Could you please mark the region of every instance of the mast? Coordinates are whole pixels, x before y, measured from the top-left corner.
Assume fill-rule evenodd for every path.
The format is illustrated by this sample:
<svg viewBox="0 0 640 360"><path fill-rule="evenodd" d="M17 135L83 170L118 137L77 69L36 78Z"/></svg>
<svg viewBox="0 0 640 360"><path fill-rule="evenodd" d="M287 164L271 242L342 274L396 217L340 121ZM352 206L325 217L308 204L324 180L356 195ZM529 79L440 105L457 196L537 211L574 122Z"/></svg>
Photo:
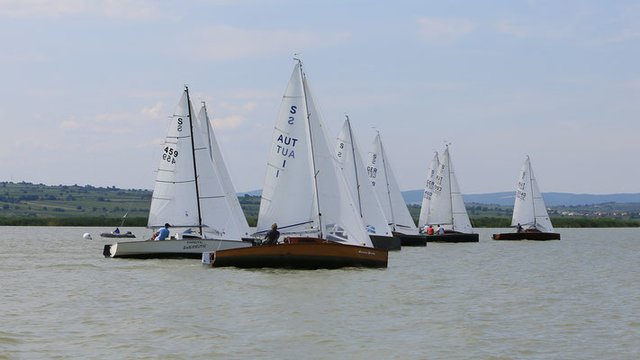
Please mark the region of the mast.
<svg viewBox="0 0 640 360"><path fill-rule="evenodd" d="M307 123L307 127L309 134L309 141L311 158L312 164L313 178L314 192L317 206L318 216L319 237L323 239L323 233L322 216L320 204L320 199L318 190L317 177L318 172L316 168L316 163L314 151L313 140L313 134L311 130L311 114L309 113L309 109L307 97L307 89L306 76L303 70L302 62L299 58L294 58L294 60L298 61L302 81L303 99L304 97L306 116Z"/></svg>
<svg viewBox="0 0 640 360"><path fill-rule="evenodd" d="M527 160L526 158L527 166L527 176L529 177L530 191L532 201L533 213L533 222L534 228L537 228L537 223L535 195L533 189L532 169L529 156L527 154Z"/></svg>
<svg viewBox="0 0 640 360"><path fill-rule="evenodd" d="M378 139L380 146L380 153L381 155L383 168L385 176L385 180L387 192L388 199L390 207L391 217L391 223L393 226L393 230L395 230L395 218L393 209L393 205L391 197L390 186L388 178L388 174L386 166L386 156L380 136L379 131L378 134Z"/></svg>
<svg viewBox="0 0 640 360"><path fill-rule="evenodd" d="M451 213L450 211L451 220L452 230L455 229L454 219L453 208L454 210L453 203L453 197L451 185L451 165L449 149L447 143L446 147L447 157L447 163L449 194L450 205Z"/></svg>
<svg viewBox="0 0 640 360"><path fill-rule="evenodd" d="M191 141L191 145L193 164L193 169L195 184L195 190L197 203L198 217L198 226L200 235L204 234L203 233L202 228L202 218L200 202L200 198L198 180L198 175L195 148L194 132L193 125L193 119L191 103L189 93L188 86L185 86L185 90L187 97L189 122Z"/></svg>
<svg viewBox="0 0 640 360"><path fill-rule="evenodd" d="M355 146L352 133L350 122L348 115L345 115L347 124L348 126L349 136L351 144L352 152L353 167L356 183L356 187L358 206L359 213L361 217L363 217L362 210L362 206L360 190L360 184L358 176L357 165L356 161Z"/></svg>

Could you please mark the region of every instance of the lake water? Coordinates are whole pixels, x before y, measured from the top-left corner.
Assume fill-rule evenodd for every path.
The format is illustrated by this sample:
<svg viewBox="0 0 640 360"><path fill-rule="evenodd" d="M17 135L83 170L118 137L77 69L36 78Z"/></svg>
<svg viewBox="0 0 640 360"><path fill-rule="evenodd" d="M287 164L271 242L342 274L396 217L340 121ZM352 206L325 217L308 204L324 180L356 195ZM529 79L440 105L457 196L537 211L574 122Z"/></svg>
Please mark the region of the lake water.
<svg viewBox="0 0 640 360"><path fill-rule="evenodd" d="M480 229L480 244L430 244L425 248L406 248L389 254L389 267L383 270L355 269L309 271L217 269L204 268L198 260L143 260L107 259L102 256L103 245L112 242L97 235L107 228L0 227L3 235L0 247L0 359L340 359L640 359L640 229L558 229L564 240L545 242L505 242L489 240L496 229ZM133 228L138 237L150 235L147 229ZM83 240L82 233L91 232L94 240Z"/></svg>

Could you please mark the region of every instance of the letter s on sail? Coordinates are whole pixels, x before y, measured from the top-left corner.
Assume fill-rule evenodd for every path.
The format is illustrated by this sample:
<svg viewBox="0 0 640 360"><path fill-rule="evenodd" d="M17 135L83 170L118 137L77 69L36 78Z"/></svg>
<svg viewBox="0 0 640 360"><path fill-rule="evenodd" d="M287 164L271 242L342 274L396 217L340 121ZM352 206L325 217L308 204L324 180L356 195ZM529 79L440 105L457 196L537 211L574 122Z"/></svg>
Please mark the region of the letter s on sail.
<svg viewBox="0 0 640 360"><path fill-rule="evenodd" d="M290 113L292 114L296 114L297 110L297 106L294 105L290 107Z"/></svg>

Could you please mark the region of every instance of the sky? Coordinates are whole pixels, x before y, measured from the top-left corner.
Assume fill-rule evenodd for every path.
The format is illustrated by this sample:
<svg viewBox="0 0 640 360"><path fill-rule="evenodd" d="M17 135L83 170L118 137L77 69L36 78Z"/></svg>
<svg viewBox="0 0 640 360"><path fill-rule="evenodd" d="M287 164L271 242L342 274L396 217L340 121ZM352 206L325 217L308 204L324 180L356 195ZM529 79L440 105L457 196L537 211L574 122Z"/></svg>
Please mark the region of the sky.
<svg viewBox="0 0 640 360"><path fill-rule="evenodd" d="M640 2L619 0L389 1L355 0L192 0L188 1L102 0L0 0L0 117L3 138L0 144L0 181L152 189L169 118L187 84L195 101L206 101L225 160L238 193L262 188L272 132L283 94L294 65L294 53L302 58L316 101L332 136L337 136L347 113L361 150L367 153L378 130L402 190L422 189L433 153L448 144L461 191L466 194L513 191L523 159L529 154L541 191L602 194L640 191Z"/></svg>

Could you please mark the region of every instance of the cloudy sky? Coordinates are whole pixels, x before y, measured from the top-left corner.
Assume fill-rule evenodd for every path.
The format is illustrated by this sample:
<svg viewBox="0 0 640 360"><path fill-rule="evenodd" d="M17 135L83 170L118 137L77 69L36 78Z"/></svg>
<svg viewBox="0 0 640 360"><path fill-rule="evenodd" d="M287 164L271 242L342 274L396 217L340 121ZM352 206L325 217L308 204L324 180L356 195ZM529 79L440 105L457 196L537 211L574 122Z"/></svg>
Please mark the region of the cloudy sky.
<svg viewBox="0 0 640 360"><path fill-rule="evenodd" d="M530 155L542 191L585 193L640 192L640 1L594 0L415 1L327 0L217 0L165 1L123 0L0 0L0 116L3 138L0 144L0 181L24 181L49 184L71 184L151 189L169 119L186 83L196 100L205 100L237 191L262 188L270 138L280 102L294 64L293 54L300 53L326 123L336 136L347 112L363 152L370 148L376 129L380 131L402 190L422 188L432 153L448 143L463 194L512 190L524 157Z"/></svg>

